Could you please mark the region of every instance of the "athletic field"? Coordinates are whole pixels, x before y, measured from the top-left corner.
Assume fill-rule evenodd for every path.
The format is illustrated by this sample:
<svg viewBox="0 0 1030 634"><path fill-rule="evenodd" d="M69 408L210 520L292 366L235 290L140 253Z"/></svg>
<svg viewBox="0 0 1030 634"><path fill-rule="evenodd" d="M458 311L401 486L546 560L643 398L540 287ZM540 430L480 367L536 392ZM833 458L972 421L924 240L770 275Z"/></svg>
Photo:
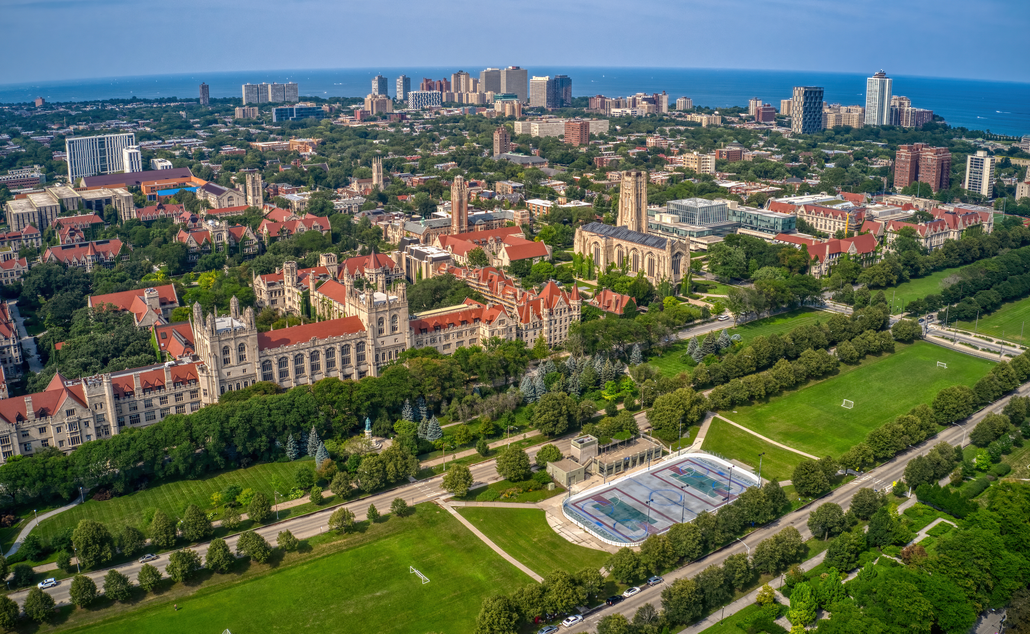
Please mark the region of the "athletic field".
<svg viewBox="0 0 1030 634"><path fill-rule="evenodd" d="M654 465L648 469L618 479L596 488L582 492L563 503L563 513L570 519L606 542L621 545L638 544L650 535L664 532L674 524L691 520L703 511L712 512L735 499L745 489L759 484L756 476L711 455L691 453Z"/></svg>

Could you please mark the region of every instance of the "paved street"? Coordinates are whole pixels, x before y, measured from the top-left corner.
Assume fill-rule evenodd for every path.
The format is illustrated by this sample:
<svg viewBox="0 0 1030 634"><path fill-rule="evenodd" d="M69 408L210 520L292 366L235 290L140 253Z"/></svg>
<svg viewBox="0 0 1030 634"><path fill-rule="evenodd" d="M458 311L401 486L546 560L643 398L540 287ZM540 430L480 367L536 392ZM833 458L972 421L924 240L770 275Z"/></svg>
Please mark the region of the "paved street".
<svg viewBox="0 0 1030 634"><path fill-rule="evenodd" d="M43 366L39 358L34 338L28 335L24 325L24 320L18 310L17 301L11 301L9 304L11 311L11 316L16 322L21 345L23 352L32 372L38 373L43 370Z"/></svg>

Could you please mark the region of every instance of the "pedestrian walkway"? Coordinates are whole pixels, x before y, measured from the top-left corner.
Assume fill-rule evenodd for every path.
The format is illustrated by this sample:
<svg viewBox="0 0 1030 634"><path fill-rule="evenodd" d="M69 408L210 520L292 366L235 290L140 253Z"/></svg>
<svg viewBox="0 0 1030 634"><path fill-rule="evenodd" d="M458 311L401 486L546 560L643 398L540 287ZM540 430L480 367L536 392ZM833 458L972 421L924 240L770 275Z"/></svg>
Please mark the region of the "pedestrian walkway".
<svg viewBox="0 0 1030 634"><path fill-rule="evenodd" d="M716 415L722 420L737 428L747 432L775 446L798 454L814 460L819 460L819 458L773 440L728 419L721 415Z"/></svg>
<svg viewBox="0 0 1030 634"><path fill-rule="evenodd" d="M11 315L16 323L24 356L28 362L30 371L37 373L42 372L43 366L38 356L38 353L34 338L28 335L24 325L24 320L21 316L17 306L17 302L10 302Z"/></svg>
<svg viewBox="0 0 1030 634"><path fill-rule="evenodd" d="M919 531L914 538L907 544L910 545L917 543L926 537L931 529L941 523L946 523L957 528L957 525L953 522L945 518L938 518Z"/></svg>
<svg viewBox="0 0 1030 634"><path fill-rule="evenodd" d="M542 577L533 571L499 547L460 514L448 503L437 500L435 502L448 511L484 543L510 563L528 575L534 580L541 583L545 580Z"/></svg>
<svg viewBox="0 0 1030 634"><path fill-rule="evenodd" d="M31 531L42 521L68 510L81 503L81 496L74 501L67 505L43 514L31 520L22 528L10 550L6 553L5 557L10 557L17 552Z"/></svg>

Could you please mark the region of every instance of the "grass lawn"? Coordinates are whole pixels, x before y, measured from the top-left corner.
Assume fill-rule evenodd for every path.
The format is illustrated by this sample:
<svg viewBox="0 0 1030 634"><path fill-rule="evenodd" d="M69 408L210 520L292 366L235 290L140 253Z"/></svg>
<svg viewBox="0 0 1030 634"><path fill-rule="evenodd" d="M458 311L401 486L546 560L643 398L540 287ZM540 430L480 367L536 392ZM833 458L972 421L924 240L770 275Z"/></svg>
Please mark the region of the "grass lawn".
<svg viewBox="0 0 1030 634"><path fill-rule="evenodd" d="M922 298L929 294L938 294L942 289L941 282L948 277L958 272L963 267L956 267L935 272L925 277L911 280L892 288L876 289L870 289L874 294L880 290L883 291L889 304L893 298L895 303L894 314L901 313L903 307L913 300Z"/></svg>
<svg viewBox="0 0 1030 634"><path fill-rule="evenodd" d="M720 283L703 280L695 282L693 292L698 293L723 296L727 295L731 286ZM698 284L703 288L697 288Z"/></svg>
<svg viewBox="0 0 1030 634"><path fill-rule="evenodd" d="M737 625L741 623L750 615L760 610L760 606L753 604L744 608L735 614L728 616L722 621L704 630L701 634L740 634L745 631ZM787 632L783 628L779 628L776 632Z"/></svg>
<svg viewBox="0 0 1030 634"><path fill-rule="evenodd" d="M903 517L909 521L909 528L914 532L918 532L939 518L953 519L947 514L920 503L916 504L906 509L903 513Z"/></svg>
<svg viewBox="0 0 1030 634"><path fill-rule="evenodd" d="M998 310L991 314L980 318L978 322L957 322L953 325L959 328L966 329L971 332L975 330L979 334L1000 338L1025 345L1030 344L1030 331L1023 328L1023 323L1030 320L1030 297L1020 300L1004 304Z"/></svg>
<svg viewBox="0 0 1030 634"><path fill-rule="evenodd" d="M842 366L839 374L748 406L737 406L737 413L725 410L724 416L763 435L816 456L839 455L865 438L868 432L920 404L930 403L938 391L945 387L960 384L971 386L989 371L993 362L923 342L908 345L898 344L895 353L867 357L857 366ZM854 408L849 410L840 407L844 398L854 401ZM937 368L937 361L947 362L947 369Z"/></svg>
<svg viewBox="0 0 1030 634"><path fill-rule="evenodd" d="M421 505L414 516L398 521L393 519L346 538L346 549L290 566L282 565L258 576L203 589L192 596L175 599L180 610L173 612L167 601L73 631L110 634L212 632L227 630L234 632L293 633L299 631L409 633L471 631L485 596L526 584L530 579L487 547L453 517L433 505ZM432 581L423 585L415 575L408 572L413 565Z"/></svg>
<svg viewBox="0 0 1030 634"><path fill-rule="evenodd" d="M465 507L457 509L461 514L502 549L538 574L545 577L554 570L559 569L574 573L584 568L600 568L610 556L607 552L575 545L560 536L548 525L544 511L537 509L517 509L478 507Z"/></svg>
<svg viewBox="0 0 1030 634"><path fill-rule="evenodd" d="M533 503L565 493L565 489L555 484L554 490L547 490L546 486L537 490L518 493L516 488L517 484L507 480L503 480L488 485L471 490L463 497L455 497L454 500L469 501L490 502L495 501L521 503ZM507 492L509 493L509 497L502 497Z"/></svg>
<svg viewBox="0 0 1030 634"><path fill-rule="evenodd" d="M113 534L126 524L138 525L145 510L156 507L171 517L180 516L187 505L192 503L205 510L210 509L212 493L223 491L232 484L266 493L271 501L274 497L273 478L280 478L292 484L299 465L312 462L303 460L289 463L264 463L241 469L206 475L199 479L167 482L142 491L104 501L88 500L84 503L44 521L33 531L44 539L69 528L74 528L81 519L91 519L104 523Z"/></svg>
<svg viewBox="0 0 1030 634"><path fill-rule="evenodd" d="M794 468L804 457L771 444L743 430L734 427L719 418L714 418L711 423L702 446L702 450L711 452L730 459L735 459L752 466L757 474L760 453L765 453L761 460L763 478L782 481L791 479ZM727 412L728 417L733 417L732 412Z"/></svg>

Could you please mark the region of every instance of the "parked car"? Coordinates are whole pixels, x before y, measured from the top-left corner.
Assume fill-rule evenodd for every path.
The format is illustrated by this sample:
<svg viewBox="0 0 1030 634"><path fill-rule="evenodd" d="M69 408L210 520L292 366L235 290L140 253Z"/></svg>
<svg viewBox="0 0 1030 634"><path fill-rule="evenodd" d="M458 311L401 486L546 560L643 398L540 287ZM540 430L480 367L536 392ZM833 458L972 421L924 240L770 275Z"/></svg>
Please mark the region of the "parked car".
<svg viewBox="0 0 1030 634"><path fill-rule="evenodd" d="M630 587L621 595L625 598L628 598L634 596L639 593L641 589L638 587Z"/></svg>
<svg viewBox="0 0 1030 634"><path fill-rule="evenodd" d="M557 626L549 625L540 629L537 634L554 634L560 630Z"/></svg>
<svg viewBox="0 0 1030 634"><path fill-rule="evenodd" d="M624 597L619 595L614 595L606 598L606 605L610 606L615 605L624 600Z"/></svg>
<svg viewBox="0 0 1030 634"><path fill-rule="evenodd" d="M660 576L653 576L647 580L648 586L654 586L663 583L664 579Z"/></svg>
<svg viewBox="0 0 1030 634"><path fill-rule="evenodd" d="M718 317L718 321L728 321L730 318L730 316L726 315L721 315Z"/></svg>
<svg viewBox="0 0 1030 634"><path fill-rule="evenodd" d="M37 587L41 589L45 589L57 586L59 582L54 578L48 578L37 584Z"/></svg>
<svg viewBox="0 0 1030 634"><path fill-rule="evenodd" d="M153 554L146 554L138 559L138 563L144 563L158 559L158 556Z"/></svg>
<svg viewBox="0 0 1030 634"><path fill-rule="evenodd" d="M567 627L571 627L579 623L583 620L583 617L579 615L573 615L568 617L562 621L562 626Z"/></svg>

